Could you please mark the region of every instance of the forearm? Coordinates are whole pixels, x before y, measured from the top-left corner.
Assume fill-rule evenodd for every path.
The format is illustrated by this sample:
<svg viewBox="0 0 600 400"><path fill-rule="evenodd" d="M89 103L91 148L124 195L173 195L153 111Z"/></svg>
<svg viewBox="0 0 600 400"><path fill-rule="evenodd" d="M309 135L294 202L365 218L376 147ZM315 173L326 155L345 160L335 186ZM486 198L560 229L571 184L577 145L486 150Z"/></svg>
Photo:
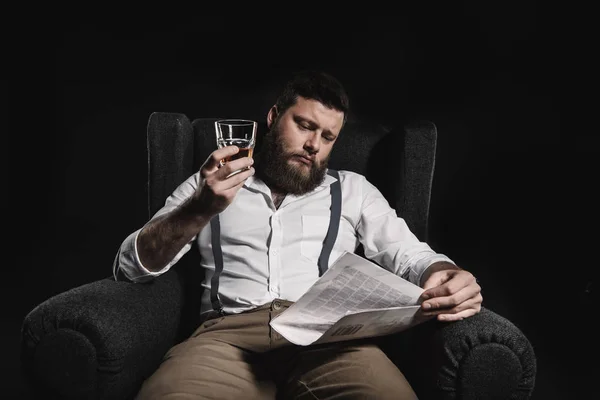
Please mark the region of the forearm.
<svg viewBox="0 0 600 400"><path fill-rule="evenodd" d="M145 268L153 272L159 271L173 259L181 249L209 223L211 216L205 215L195 210L191 200L188 200L172 211L149 222L140 232L137 238L137 250L140 261Z"/></svg>

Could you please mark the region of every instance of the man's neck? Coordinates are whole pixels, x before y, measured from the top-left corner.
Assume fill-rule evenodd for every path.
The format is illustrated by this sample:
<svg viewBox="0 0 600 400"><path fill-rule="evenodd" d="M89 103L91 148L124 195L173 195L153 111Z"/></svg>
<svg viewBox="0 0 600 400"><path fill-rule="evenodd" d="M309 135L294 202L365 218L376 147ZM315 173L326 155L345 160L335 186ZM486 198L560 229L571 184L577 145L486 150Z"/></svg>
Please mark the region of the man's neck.
<svg viewBox="0 0 600 400"><path fill-rule="evenodd" d="M271 194L272 200L274 204L276 209L278 209L286 195L287 194L270 188L271 190Z"/></svg>

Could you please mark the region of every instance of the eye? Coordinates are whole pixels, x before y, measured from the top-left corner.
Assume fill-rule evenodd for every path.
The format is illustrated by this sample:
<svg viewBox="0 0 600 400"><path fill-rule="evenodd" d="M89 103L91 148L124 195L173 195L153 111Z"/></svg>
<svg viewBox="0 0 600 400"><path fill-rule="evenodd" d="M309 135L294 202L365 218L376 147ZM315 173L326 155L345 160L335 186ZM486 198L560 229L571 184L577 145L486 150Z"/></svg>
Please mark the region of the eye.
<svg viewBox="0 0 600 400"><path fill-rule="evenodd" d="M335 139L335 137L333 136L323 136L324 139L328 142L333 142Z"/></svg>

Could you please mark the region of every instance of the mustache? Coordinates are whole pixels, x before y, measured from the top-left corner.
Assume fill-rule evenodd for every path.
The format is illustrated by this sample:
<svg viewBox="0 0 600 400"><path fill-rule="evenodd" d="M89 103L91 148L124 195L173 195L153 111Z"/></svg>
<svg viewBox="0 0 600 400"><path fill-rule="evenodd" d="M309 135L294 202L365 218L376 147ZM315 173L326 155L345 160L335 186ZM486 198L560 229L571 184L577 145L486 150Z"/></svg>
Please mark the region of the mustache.
<svg viewBox="0 0 600 400"><path fill-rule="evenodd" d="M310 159L314 161L316 161L315 155L316 153L311 154L309 153L288 153L288 157L292 157L296 156L309 158Z"/></svg>

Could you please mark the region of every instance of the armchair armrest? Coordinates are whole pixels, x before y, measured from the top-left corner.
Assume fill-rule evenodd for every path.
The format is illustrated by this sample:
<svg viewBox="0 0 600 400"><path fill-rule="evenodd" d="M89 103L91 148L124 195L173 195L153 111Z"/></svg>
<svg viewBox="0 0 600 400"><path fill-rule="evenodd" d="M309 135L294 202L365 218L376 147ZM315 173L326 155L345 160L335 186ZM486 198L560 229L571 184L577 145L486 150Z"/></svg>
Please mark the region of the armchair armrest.
<svg viewBox="0 0 600 400"><path fill-rule="evenodd" d="M536 370L536 360L531 343L519 329L507 319L484 307L479 314L463 320L450 323L446 323L430 320L405 332L394 340L387 339L385 343L420 398L433 399L529 399L534 389Z"/></svg>
<svg viewBox="0 0 600 400"><path fill-rule="evenodd" d="M118 282L111 278L104 279L69 290L50 298L33 309L25 318L22 326L21 359L24 376L33 393L40 393L44 399L56 396L63 399L105 399L132 398L145 378L157 368L166 352L177 341L184 296L178 272L173 270L148 283Z"/></svg>

